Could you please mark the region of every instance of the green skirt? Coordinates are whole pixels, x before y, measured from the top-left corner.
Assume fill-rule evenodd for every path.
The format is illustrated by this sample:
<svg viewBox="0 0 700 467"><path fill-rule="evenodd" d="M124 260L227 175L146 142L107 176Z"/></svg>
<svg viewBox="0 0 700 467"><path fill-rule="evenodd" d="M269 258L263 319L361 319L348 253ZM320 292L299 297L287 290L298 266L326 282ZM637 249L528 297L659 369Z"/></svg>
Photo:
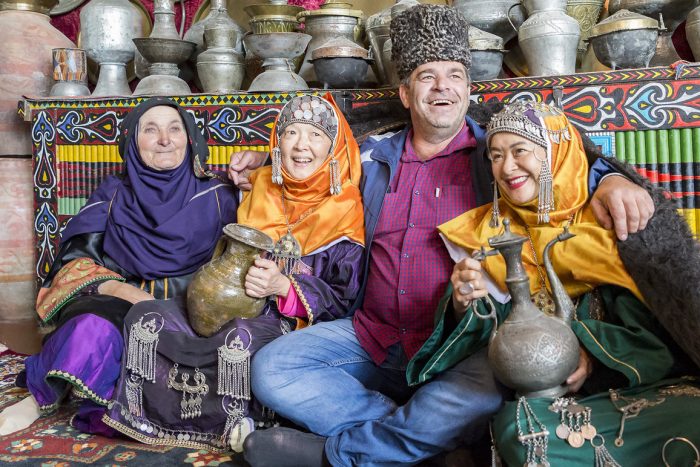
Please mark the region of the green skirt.
<svg viewBox="0 0 700 467"><path fill-rule="evenodd" d="M663 446L672 437L682 437L692 441L700 450L700 387L683 380L665 380L654 385L619 391L622 396L629 399L647 398L650 402L664 397L663 403L642 409L637 416L626 420L623 435L623 445L619 447L614 444L619 431L622 413L615 408L607 392L577 400L578 404L591 408L591 423L604 438L605 446L613 458L623 467L654 466L663 466L662 457ZM595 451L590 441L586 441L580 448L571 447L566 440L559 439L555 434L556 428L560 423L560 414L549 410L552 398L538 398L527 400L535 415L550 433L548 439L547 458L551 466L594 466ZM496 416L493 427L494 444L505 466L525 466L527 449L518 439L516 424L517 401L509 401ZM696 453L687 443L677 441L667 444L666 459L671 467L692 467L696 459ZM521 431L527 435L527 428L523 410L520 411ZM621 408L629 402L619 400L616 404ZM597 437L594 444L599 445L601 440Z"/></svg>

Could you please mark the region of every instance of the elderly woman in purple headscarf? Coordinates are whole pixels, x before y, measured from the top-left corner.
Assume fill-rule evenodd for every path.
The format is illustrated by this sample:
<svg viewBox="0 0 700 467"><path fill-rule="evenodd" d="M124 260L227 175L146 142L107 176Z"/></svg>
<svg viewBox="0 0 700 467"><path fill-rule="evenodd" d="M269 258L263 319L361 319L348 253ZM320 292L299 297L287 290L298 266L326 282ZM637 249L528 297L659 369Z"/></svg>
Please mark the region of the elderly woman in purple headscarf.
<svg viewBox="0 0 700 467"><path fill-rule="evenodd" d="M70 394L83 400L72 424L81 431L110 435L111 429L100 421L120 373L120 363L124 347L122 333L123 319L133 304L146 300L174 298L183 295L194 272L210 259L224 225L235 220L238 201L234 188L212 176L203 166L208 156L207 142L191 116L172 101L164 98L152 98L142 103L129 113L122 123L119 150L124 162L124 176L107 178L63 231L59 253L38 295L37 311L43 322L55 325L55 330L45 338L42 351L26 359L26 386L31 393L29 397L0 413L0 435L10 433L30 425L42 412L54 409Z"/></svg>

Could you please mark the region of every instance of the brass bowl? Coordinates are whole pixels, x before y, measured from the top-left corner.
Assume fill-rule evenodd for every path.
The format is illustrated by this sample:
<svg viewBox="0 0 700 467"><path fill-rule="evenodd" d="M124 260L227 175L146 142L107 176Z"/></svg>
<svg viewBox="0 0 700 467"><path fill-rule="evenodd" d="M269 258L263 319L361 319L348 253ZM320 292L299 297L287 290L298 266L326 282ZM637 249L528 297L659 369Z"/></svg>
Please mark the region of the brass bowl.
<svg viewBox="0 0 700 467"><path fill-rule="evenodd" d="M249 24L253 33L256 34L262 34L280 32L296 32L299 24L295 17L293 16L265 15L267 16L257 16L250 20Z"/></svg>
<svg viewBox="0 0 700 467"><path fill-rule="evenodd" d="M300 6L281 4L266 4L256 4L247 6L242 9L252 18L260 16L268 16L272 15L277 16L292 16L296 17L298 13L304 10L304 8Z"/></svg>

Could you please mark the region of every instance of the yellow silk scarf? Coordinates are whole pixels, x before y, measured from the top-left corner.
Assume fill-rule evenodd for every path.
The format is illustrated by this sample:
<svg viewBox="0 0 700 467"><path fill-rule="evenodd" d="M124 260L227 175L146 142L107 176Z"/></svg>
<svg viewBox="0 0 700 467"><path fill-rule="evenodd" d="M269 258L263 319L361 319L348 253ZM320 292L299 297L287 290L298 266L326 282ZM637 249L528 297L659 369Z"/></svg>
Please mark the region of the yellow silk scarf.
<svg viewBox="0 0 700 467"><path fill-rule="evenodd" d="M363 246L365 241L363 207L359 187L361 172L360 151L347 122L331 96L327 94L324 98L333 106L338 118L338 131L333 146L333 154L339 165L342 190L338 195L330 195L330 157L312 174L304 180L295 180L282 168L283 185L272 184L271 166L262 167L251 175L252 190L246 194L238 210L238 222L262 230L276 241L287 232L287 221L282 200L283 186L286 200L286 214L294 236L302 247L302 255L308 255L344 237ZM277 120L271 132L270 148L278 146Z"/></svg>
<svg viewBox="0 0 700 467"><path fill-rule="evenodd" d="M451 242L471 252L483 246L488 247L488 239L503 232L503 218L511 219L511 231L527 237L527 225L541 269L544 273L542 253L546 244L560 233L571 217L570 231L577 236L554 246L550 252L552 263L568 294L575 298L603 284L617 285L627 289L643 300L638 288L627 272L619 256L614 232L603 228L596 222L588 200L588 164L579 133L562 114L541 116L542 124L555 135L567 128L571 139L549 137L547 151L550 156L555 207L550 213L550 221L545 224L537 224L537 198L523 205L516 205L505 195L499 199L500 215L500 226L493 229L489 226L492 204L473 209L438 227L439 231ZM530 294L535 294L540 288L540 279L529 242L523 244L522 260L530 281ZM505 280L506 273L505 262L501 255L487 257L483 267L502 290L506 291ZM551 288L547 280L547 288L551 293Z"/></svg>

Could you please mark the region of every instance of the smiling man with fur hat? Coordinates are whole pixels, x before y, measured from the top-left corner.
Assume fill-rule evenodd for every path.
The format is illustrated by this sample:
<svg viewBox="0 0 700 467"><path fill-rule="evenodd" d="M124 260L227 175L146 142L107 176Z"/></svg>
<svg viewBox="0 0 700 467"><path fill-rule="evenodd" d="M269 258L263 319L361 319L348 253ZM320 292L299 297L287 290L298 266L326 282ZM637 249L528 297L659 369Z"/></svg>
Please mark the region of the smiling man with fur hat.
<svg viewBox="0 0 700 467"><path fill-rule="evenodd" d="M405 366L432 333L435 309L450 279L453 263L437 232L436 226L491 200L491 174L485 158L485 130L474 120L466 116L469 105L469 68L471 63L467 20L453 8L421 4L402 13L392 21L393 58L401 78L400 99L411 114L411 125L398 133L371 137L362 145L362 192L365 211L366 251L362 289L353 307L354 315L283 335L260 350L252 362L252 391L263 404L312 433L282 427L252 432L244 444L245 459L253 466L347 466L412 465L464 443L482 442L489 418L501 407L502 395L488 365L484 349L418 387L407 385ZM239 171L251 165L244 159L232 161L231 169ZM637 187L621 177L610 177L630 186ZM635 196L646 191L631 189Z"/></svg>

